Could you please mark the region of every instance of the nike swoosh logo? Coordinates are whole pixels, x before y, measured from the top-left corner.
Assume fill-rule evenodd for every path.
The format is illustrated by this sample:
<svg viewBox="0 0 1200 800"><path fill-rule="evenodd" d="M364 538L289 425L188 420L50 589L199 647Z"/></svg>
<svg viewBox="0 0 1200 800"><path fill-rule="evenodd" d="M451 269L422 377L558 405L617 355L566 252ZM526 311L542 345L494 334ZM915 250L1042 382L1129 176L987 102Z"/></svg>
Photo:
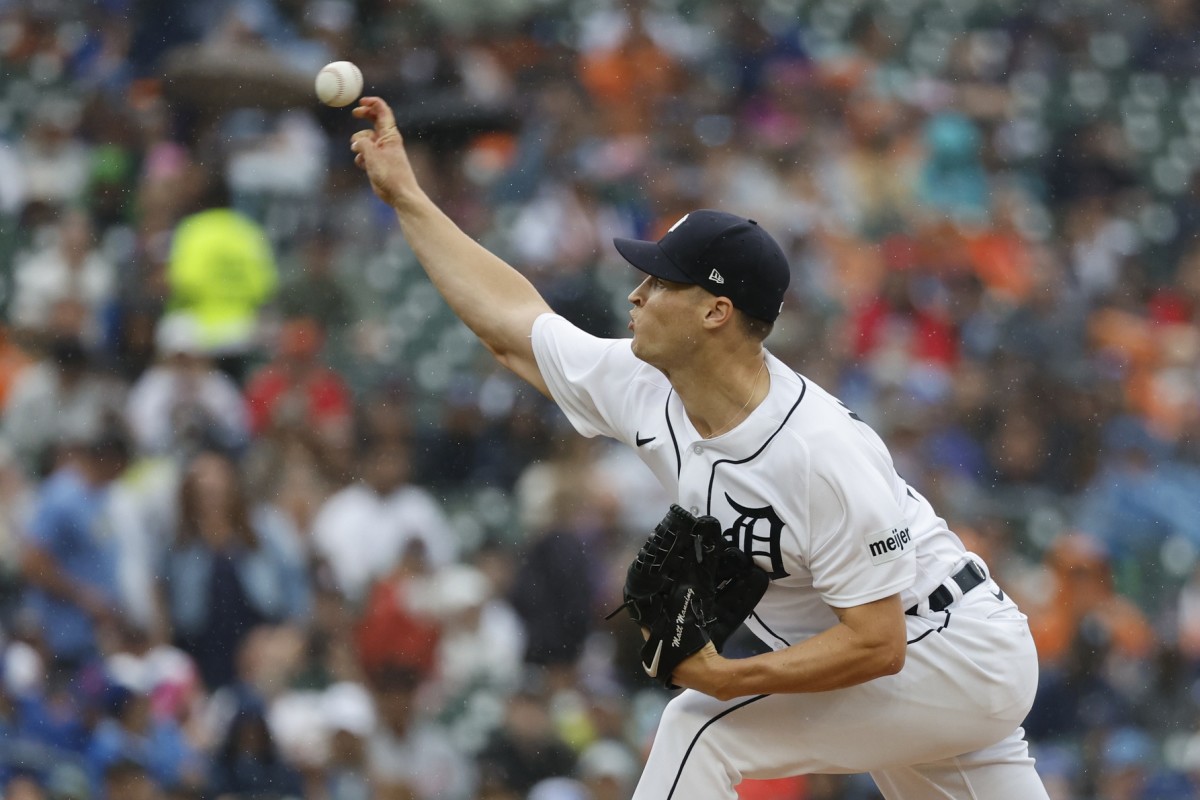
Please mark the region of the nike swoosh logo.
<svg viewBox="0 0 1200 800"><path fill-rule="evenodd" d="M998 589L998 590L992 593L997 599L1003 601L1005 598L1003 591Z"/></svg>
<svg viewBox="0 0 1200 800"><path fill-rule="evenodd" d="M638 448L656 439L657 438L653 436L644 438L640 437L640 431L635 436L636 444Z"/></svg>
<svg viewBox="0 0 1200 800"><path fill-rule="evenodd" d="M643 668L649 677L656 678L659 666L663 646L663 642L659 640L654 656L650 664L642 663Z"/></svg>

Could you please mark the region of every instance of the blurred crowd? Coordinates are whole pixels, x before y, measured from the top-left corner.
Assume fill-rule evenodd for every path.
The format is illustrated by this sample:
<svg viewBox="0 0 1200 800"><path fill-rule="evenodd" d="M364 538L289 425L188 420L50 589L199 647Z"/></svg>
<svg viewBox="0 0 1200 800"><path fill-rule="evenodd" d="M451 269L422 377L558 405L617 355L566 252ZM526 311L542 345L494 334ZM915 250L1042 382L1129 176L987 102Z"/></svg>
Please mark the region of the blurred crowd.
<svg viewBox="0 0 1200 800"><path fill-rule="evenodd" d="M669 502L633 455L575 435L552 405L498 367L444 307L349 156L350 113L316 105L311 77L331 59L358 62L371 92L392 101L424 187L467 232L523 270L561 314L595 334L620 336L634 276L610 247L612 235L655 238L688 209L713 206L757 219L788 249L795 275L770 349L839 396L887 440L902 476L921 490L1029 614L1042 661L1040 694L1026 729L1055 800L1200 798L1200 82L1200 12L1190 0L764 0L537 0L0 0L0 784L7 799L314 797L318 800L627 800L667 694L640 674L633 626L602 619L616 605L626 563ZM868 800L877 796L863 775L743 783L740 796L765 800Z"/></svg>

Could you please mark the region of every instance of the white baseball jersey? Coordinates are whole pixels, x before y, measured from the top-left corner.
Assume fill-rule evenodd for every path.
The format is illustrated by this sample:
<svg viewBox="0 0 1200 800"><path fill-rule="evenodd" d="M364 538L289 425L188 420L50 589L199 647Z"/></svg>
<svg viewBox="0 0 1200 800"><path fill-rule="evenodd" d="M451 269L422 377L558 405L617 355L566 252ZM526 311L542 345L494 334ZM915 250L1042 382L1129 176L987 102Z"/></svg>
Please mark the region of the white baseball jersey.
<svg viewBox="0 0 1200 800"><path fill-rule="evenodd" d="M575 428L585 436L608 435L631 446L685 509L717 517L729 537L771 575L771 586L746 624L765 642L779 650L835 625L834 608L852 607L899 593L905 608L918 608L904 617L909 646L902 671L838 690L718 699L688 689L677 695L665 710L633 800L736 800L733 786L742 779L813 773L870 772L887 800L972 797L980 800L1047 799L1019 726L1032 704L1037 682L1037 657L1024 615L991 579L937 613L921 602L971 557L926 501L896 474L889 453L877 435L834 397L767 354L771 385L766 399L735 429L707 440L697 434L666 377L633 355L630 340L597 339L549 313L534 322L533 352L546 385Z"/></svg>
<svg viewBox="0 0 1200 800"><path fill-rule="evenodd" d="M831 607L852 607L899 593L906 609L928 595L964 560L964 547L926 500L897 475L886 447L874 431L831 395L769 354L770 393L745 421L725 434L706 440L695 431L665 375L633 355L629 341L591 337L558 316L544 315L533 326L534 353L546 385L577 431L585 436L607 435L632 446L681 506L696 514L710 514L719 519L728 536L770 574L772 585L746 624L765 642L778 649L818 633L837 623Z"/></svg>

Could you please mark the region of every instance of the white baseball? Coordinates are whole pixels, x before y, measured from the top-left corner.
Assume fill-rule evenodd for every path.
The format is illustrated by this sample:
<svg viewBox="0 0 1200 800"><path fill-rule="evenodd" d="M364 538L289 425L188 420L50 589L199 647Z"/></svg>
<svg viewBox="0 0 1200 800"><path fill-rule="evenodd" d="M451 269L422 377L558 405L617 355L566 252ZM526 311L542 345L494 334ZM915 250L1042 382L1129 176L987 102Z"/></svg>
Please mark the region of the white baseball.
<svg viewBox="0 0 1200 800"><path fill-rule="evenodd" d="M363 79L361 71L354 63L347 61L337 61L328 64L321 69L316 78L315 91L321 102L331 107L343 107L353 102L361 95L363 88Z"/></svg>

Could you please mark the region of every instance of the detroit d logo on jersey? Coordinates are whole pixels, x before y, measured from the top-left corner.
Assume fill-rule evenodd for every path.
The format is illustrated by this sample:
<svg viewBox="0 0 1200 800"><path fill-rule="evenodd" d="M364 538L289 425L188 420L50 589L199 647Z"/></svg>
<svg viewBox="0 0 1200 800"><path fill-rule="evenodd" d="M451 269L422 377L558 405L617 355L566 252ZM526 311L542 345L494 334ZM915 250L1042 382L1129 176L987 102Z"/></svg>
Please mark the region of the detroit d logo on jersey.
<svg viewBox="0 0 1200 800"><path fill-rule="evenodd" d="M781 539L784 523L772 507L751 508L738 503L725 492L725 499L739 515L728 530L724 532L725 537L751 557L766 556L770 562L769 576L772 580L787 577L789 573L784 568L781 547Z"/></svg>

